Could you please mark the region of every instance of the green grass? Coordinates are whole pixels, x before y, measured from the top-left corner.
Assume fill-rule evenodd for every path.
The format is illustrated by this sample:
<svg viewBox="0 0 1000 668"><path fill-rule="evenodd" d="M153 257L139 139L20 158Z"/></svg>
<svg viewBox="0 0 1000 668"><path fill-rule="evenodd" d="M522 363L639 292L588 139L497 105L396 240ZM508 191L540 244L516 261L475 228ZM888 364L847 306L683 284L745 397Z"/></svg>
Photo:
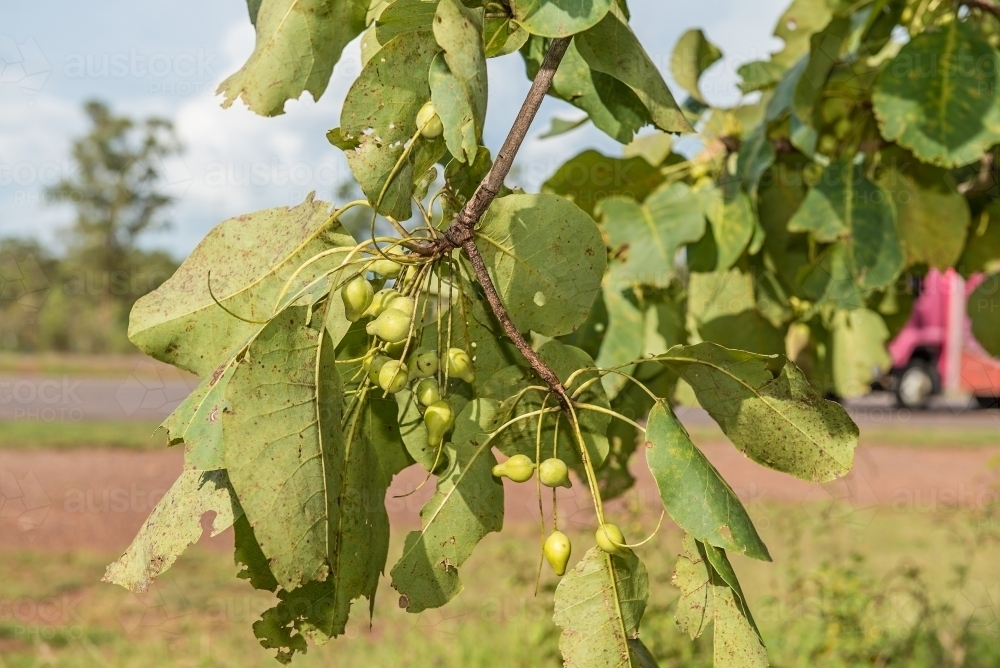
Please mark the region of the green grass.
<svg viewBox="0 0 1000 668"><path fill-rule="evenodd" d="M941 514L899 514L887 509L862 514L849 507L755 505L751 510L776 561L769 565L735 557L734 562L776 667L841 668L880 665L913 668L1000 666L996 601L988 602L1000 579L1000 562L992 558L995 515L960 512ZM0 572L8 574L0 585L0 664L8 668L43 666L186 667L274 667L273 652L258 646L250 625L274 598L235 578L230 553L192 549L145 594L135 595L99 581L106 563L116 555L0 553ZM486 538L460 572L467 589L446 608L413 616L398 608L395 594L383 579L371 629L364 600L356 603L346 636L297 658L293 665L305 668L328 666L475 668L500 667L558 667L558 631L549 620L556 577L545 571L537 599L533 594L538 555L537 532L525 526ZM642 626L642 636L663 666L710 667L712 642L706 636L693 643L678 632L672 618L677 592L669 583L680 536L678 530L667 527L640 555L648 567L652 592ZM632 538L647 532L655 517L636 523L617 517ZM591 533L572 532L577 559L592 542ZM396 533L390 553L390 566L401 549L401 534Z"/></svg>
<svg viewBox="0 0 1000 668"><path fill-rule="evenodd" d="M158 449L167 446L166 432L156 431L159 423L141 422L87 421L74 422L0 421L0 444L3 449L31 450L38 449L54 449L59 450L98 447L138 450Z"/></svg>

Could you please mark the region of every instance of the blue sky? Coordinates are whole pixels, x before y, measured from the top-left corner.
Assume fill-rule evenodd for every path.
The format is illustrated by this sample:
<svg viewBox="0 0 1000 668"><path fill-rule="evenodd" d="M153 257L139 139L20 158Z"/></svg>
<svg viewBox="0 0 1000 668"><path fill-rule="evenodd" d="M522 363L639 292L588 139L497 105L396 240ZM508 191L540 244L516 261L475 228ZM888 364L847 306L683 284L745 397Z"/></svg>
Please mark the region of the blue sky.
<svg viewBox="0 0 1000 668"><path fill-rule="evenodd" d="M307 94L287 105L285 115L270 119L257 117L238 104L224 111L214 93L219 82L238 68L253 49L254 35L243 1L146 0L142 2L119 0L36 0L16 3L8 0L0 10L0 209L0 236L35 236L59 249L60 232L73 220L70 208L44 204L43 188L73 168L68 160L71 139L88 127L80 105L89 98L103 99L117 112L140 116L154 114L172 118L187 150L183 157L166 165L170 192L179 198L170 212L171 229L148 237L146 244L183 256L219 221L249 211L299 202L314 189L322 199L332 199L338 184L350 178L343 156L324 139L325 131L338 125L339 108L360 66L357 42L348 46L324 96L317 103ZM770 34L788 0L675 2L660 0L630 0L634 28L655 62L668 75L670 54L677 39L688 28L701 27L726 55L703 79L703 93L712 102L729 105L737 100L735 69L744 62L764 57L779 44ZM517 185L534 190L566 159L589 147L617 154L621 147L591 127L554 139L537 140L553 116L576 118L580 113L562 102L547 100L520 155ZM485 142L494 152L501 142L528 86L521 58L516 54L490 61L490 107Z"/></svg>

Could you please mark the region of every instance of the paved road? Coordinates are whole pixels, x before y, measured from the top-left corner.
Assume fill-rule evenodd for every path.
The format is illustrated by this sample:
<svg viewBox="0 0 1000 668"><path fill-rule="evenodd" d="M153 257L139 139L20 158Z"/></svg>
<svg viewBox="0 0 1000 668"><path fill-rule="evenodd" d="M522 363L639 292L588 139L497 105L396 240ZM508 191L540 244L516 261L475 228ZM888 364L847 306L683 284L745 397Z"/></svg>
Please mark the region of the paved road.
<svg viewBox="0 0 1000 668"><path fill-rule="evenodd" d="M198 385L194 377L160 365L144 367L140 365L127 379L94 379L52 376L42 377L0 375L0 420L42 420L46 421L117 420L161 421ZM882 393L847 403L848 411L860 425L871 424L986 426L996 425L1000 445L1000 410L978 410L968 401L936 399L929 410L916 412L896 409L892 395ZM711 424L711 420L702 409L680 409L677 414L688 424Z"/></svg>
<svg viewBox="0 0 1000 668"><path fill-rule="evenodd" d="M123 420L162 421L196 386L196 380L187 374L163 372L146 373L142 369L124 379L90 379L67 376L24 377L0 376L0 420L39 421Z"/></svg>

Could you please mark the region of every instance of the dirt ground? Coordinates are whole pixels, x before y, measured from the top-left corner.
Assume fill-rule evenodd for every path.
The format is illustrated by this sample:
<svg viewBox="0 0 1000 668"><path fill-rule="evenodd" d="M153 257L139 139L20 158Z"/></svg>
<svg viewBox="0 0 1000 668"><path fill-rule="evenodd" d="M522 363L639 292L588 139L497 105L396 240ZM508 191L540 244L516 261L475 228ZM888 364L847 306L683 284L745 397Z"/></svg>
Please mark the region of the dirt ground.
<svg viewBox="0 0 1000 668"><path fill-rule="evenodd" d="M182 452L178 449L150 452L104 450L0 452L0 550L34 549L60 551L83 549L108 552L124 550L149 513L182 470ZM762 503L844 504L861 514L883 507L898 511L935 512L958 504L978 506L996 500L1000 448L960 449L916 449L874 446L858 448L854 471L843 480L824 485L813 485L756 465L726 443L705 444L702 449L740 496L753 516ZM398 529L419 528L419 510L433 492L433 480L411 496L395 498L415 489L426 475L415 466L398 475L386 498L392 525ZM640 459L633 468L638 481L634 489L608 508L611 514L636 513L658 515L660 503L655 485ZM585 488L578 482L573 489L559 489L558 506L561 526L587 527L593 524L593 507ZM534 483L515 485L507 481L506 522L537 522L538 506ZM227 550L233 545L230 531L212 539L203 536L201 543ZM551 493L546 489L545 505L548 518Z"/></svg>

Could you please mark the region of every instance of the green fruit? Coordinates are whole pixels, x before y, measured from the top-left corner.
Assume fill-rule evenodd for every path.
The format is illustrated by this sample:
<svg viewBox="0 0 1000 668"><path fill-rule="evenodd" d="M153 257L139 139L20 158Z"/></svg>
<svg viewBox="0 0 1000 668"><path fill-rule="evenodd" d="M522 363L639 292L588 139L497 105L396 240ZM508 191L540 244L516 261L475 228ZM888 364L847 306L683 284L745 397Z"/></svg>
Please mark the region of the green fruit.
<svg viewBox="0 0 1000 668"><path fill-rule="evenodd" d="M367 333L389 343L398 343L406 340L409 333L410 327L410 316L405 313L394 308L389 308L366 326Z"/></svg>
<svg viewBox="0 0 1000 668"><path fill-rule="evenodd" d="M571 488L572 484L568 475L568 468L563 460L556 458L551 458L542 462L539 466L539 478L541 483L550 488L561 487Z"/></svg>
<svg viewBox="0 0 1000 668"><path fill-rule="evenodd" d="M413 298L409 297L402 297L402 296L392 300L390 307L402 311L408 315L412 316L415 309L415 302Z"/></svg>
<svg viewBox="0 0 1000 668"><path fill-rule="evenodd" d="M543 548L543 554L552 567L555 573L559 576L564 575L571 553L571 543L567 535L555 529L545 542Z"/></svg>
<svg viewBox="0 0 1000 668"><path fill-rule="evenodd" d="M415 391L417 399L422 406L429 406L441 400L441 397L437 382L431 378L425 378L416 385Z"/></svg>
<svg viewBox="0 0 1000 668"><path fill-rule="evenodd" d="M377 355L370 361L368 371L368 377L372 383L378 384L379 378L379 373L385 364L390 361L390 358L384 355L381 354Z"/></svg>
<svg viewBox="0 0 1000 668"><path fill-rule="evenodd" d="M628 553L628 548L624 547L625 541L623 534L617 526L613 524L603 524L596 532L596 541L598 546L607 553L620 556L626 556Z"/></svg>
<svg viewBox="0 0 1000 668"><path fill-rule="evenodd" d="M391 394L398 392L404 388L408 381L408 373L406 364L400 361L394 360L388 360L382 367L378 375L379 386L385 391Z"/></svg>
<svg viewBox="0 0 1000 668"><path fill-rule="evenodd" d="M834 125L834 135L839 139L844 139L850 132L852 128L852 124L848 118L842 118Z"/></svg>
<svg viewBox="0 0 1000 668"><path fill-rule="evenodd" d="M363 315L369 317L376 317L388 309L390 303L400 296L399 292L393 289L384 289L375 293L372 302Z"/></svg>
<svg viewBox="0 0 1000 668"><path fill-rule="evenodd" d="M393 359L401 359L408 341L404 340L396 343L387 344L385 347L384 352Z"/></svg>
<svg viewBox="0 0 1000 668"><path fill-rule="evenodd" d="M398 262L389 258L393 256L401 257L404 254L394 249L390 249L382 254L370 267L371 271L386 278L395 278L399 276L402 270L402 265Z"/></svg>
<svg viewBox="0 0 1000 668"><path fill-rule="evenodd" d="M472 363L468 353L461 349L455 348L451 348L448 352L448 365L447 369L449 377L455 377L465 381L471 384L475 381L475 375L472 368Z"/></svg>
<svg viewBox="0 0 1000 668"><path fill-rule="evenodd" d="M495 477L506 477L517 483L522 483L527 481L532 477L535 466L531 459L525 455L521 454L516 454L503 463L493 467L492 472Z"/></svg>
<svg viewBox="0 0 1000 668"><path fill-rule="evenodd" d="M440 400L428 406L424 415L424 422L427 429L427 442L429 447L436 448L442 444L445 434L450 430L454 423L454 414L450 405L447 401Z"/></svg>
<svg viewBox="0 0 1000 668"><path fill-rule="evenodd" d="M427 378L437 373L438 367L438 359L436 351L427 351L416 356L413 363L414 367L413 376L417 378Z"/></svg>
<svg viewBox="0 0 1000 668"><path fill-rule="evenodd" d="M819 140L817 150L824 155L831 155L836 151L837 145L837 139L832 135L822 135Z"/></svg>
<svg viewBox="0 0 1000 668"><path fill-rule="evenodd" d="M374 290L370 282L360 275L343 285L342 294L347 321L353 322L360 320L371 305L374 298Z"/></svg>
<svg viewBox="0 0 1000 668"><path fill-rule="evenodd" d="M444 130L443 124L432 102L429 101L419 110L416 119L416 125L420 130L423 137L429 139L434 139L441 136Z"/></svg>

